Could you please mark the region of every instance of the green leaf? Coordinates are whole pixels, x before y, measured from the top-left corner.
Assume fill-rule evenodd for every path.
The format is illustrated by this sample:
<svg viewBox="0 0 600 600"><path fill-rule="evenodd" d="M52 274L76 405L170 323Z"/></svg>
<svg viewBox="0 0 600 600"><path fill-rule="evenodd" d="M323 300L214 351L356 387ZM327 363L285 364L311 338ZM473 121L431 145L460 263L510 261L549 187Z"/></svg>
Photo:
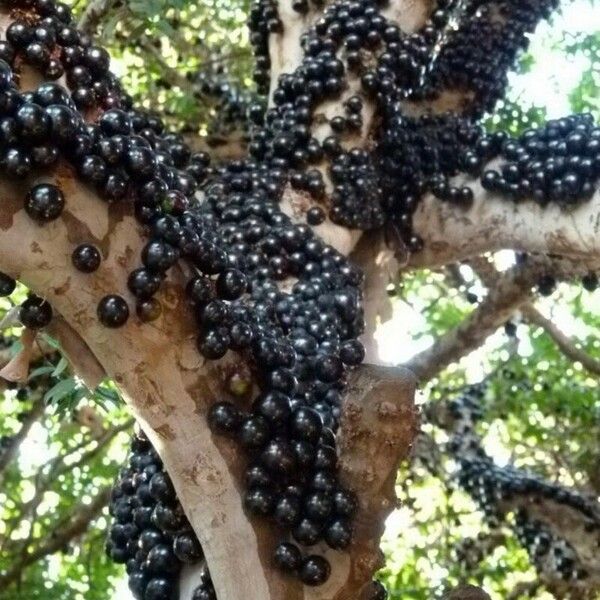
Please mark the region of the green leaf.
<svg viewBox="0 0 600 600"><path fill-rule="evenodd" d="M69 364L68 360L63 356L60 360L55 369L53 370L52 375L54 377L59 377L68 366Z"/></svg>
<svg viewBox="0 0 600 600"><path fill-rule="evenodd" d="M28 377L28 382L42 375L53 373L55 371L55 367L51 365L45 365L35 369L31 371Z"/></svg>
<svg viewBox="0 0 600 600"><path fill-rule="evenodd" d="M48 404L56 404L69 395L74 392L78 384L74 377L70 377L60 381L54 385L51 389L47 391L44 397L44 401Z"/></svg>

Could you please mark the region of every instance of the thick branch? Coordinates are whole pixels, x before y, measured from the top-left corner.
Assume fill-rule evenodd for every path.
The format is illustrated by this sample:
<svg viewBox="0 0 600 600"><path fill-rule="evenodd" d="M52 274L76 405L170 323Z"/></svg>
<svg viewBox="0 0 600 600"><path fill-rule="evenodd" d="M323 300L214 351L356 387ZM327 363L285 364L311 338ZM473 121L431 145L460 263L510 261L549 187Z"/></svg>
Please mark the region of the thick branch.
<svg viewBox="0 0 600 600"><path fill-rule="evenodd" d="M524 267L516 267L501 275L477 308L456 327L437 339L432 346L413 357L405 366L414 372L422 383L431 379L447 366L481 346L489 336L511 317L515 310L529 299L532 293L532 288L539 271L534 264Z"/></svg>
<svg viewBox="0 0 600 600"><path fill-rule="evenodd" d="M581 363L583 367L591 373L596 375L600 375L600 361L592 357L584 350L578 347L576 343L559 329L552 321L543 315L530 303L525 303L520 307L520 311L526 321L543 329L556 344L560 351L570 359ZM540 265L540 269L546 266L548 272L561 278L571 279L579 274L579 269L568 261L558 261L538 258L532 259ZM487 287L492 286L498 275L494 265L482 257L469 262L469 264Z"/></svg>
<svg viewBox="0 0 600 600"><path fill-rule="evenodd" d="M475 195L473 206L467 210L449 204L429 195L422 200L414 215L414 230L424 239L424 250L411 256L411 267L433 267L463 260L489 252L507 248L519 251L544 254L553 254L576 259L582 264L597 262L600 256L600 190L591 199L567 211L553 204L543 207L531 201L517 203L486 191L480 186L480 181L462 177L456 179L472 187Z"/></svg>
<svg viewBox="0 0 600 600"><path fill-rule="evenodd" d="M19 561L13 564L10 569L0 575L0 586L4 589L17 580L24 569L44 557L52 554L61 549L71 541L84 533L92 522L101 512L108 501L111 491L109 486L99 490L92 502L88 505L81 504L74 512L72 517L66 525L54 531L44 538L44 542L36 546Z"/></svg>
<svg viewBox="0 0 600 600"><path fill-rule="evenodd" d="M528 304L521 308L521 312L526 320L531 324L536 325L544 330L556 344L557 346L564 355L573 361L581 363L582 366L591 373L596 375L600 375L600 360L595 359L584 350L577 346L575 342L565 334L549 319L544 316L533 306Z"/></svg>
<svg viewBox="0 0 600 600"><path fill-rule="evenodd" d="M586 497L573 490L544 482L535 476L511 466L498 467L482 448L481 439L475 428L475 423L481 416L483 391L481 385L469 387L462 397L455 398L450 402L439 402L428 406L426 413L428 420L445 431L450 439L445 449L458 458L461 462L459 481L484 510L493 509L494 513L505 517L512 513L524 513L528 521L538 521L551 530L553 536L566 541L574 550L580 567L587 571L589 577L583 580L571 579L565 584L557 573L552 562L552 551L542 555L530 554L544 581L574 589L582 588L596 589L600 579L600 563L597 556L597 529L600 522L600 506L595 499ZM495 496L488 498L480 492L485 489L495 489Z"/></svg>

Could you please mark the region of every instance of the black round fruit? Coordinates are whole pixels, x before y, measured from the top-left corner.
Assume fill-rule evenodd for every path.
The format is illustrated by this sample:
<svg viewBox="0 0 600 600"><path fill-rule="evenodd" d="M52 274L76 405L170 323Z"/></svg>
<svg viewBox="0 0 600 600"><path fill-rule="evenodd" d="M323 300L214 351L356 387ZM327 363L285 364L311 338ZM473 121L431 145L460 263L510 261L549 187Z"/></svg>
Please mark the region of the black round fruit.
<svg viewBox="0 0 600 600"><path fill-rule="evenodd" d="M174 600L175 586L171 580L163 577L156 577L149 581L146 587L143 600Z"/></svg>
<svg viewBox="0 0 600 600"><path fill-rule="evenodd" d="M242 418L239 409L233 404L229 402L220 402L212 405L209 411L208 418L209 424L212 430L222 434L233 434L238 430Z"/></svg>
<svg viewBox="0 0 600 600"><path fill-rule="evenodd" d="M176 496L174 488L170 478L166 472L161 471L154 474L150 480L149 485L149 491L151 496L157 501L165 503L172 503L176 501Z"/></svg>
<svg viewBox="0 0 600 600"><path fill-rule="evenodd" d="M321 585L326 582L330 575L331 571L331 567L328 561L323 557L316 555L309 555L303 562L299 571L299 578L305 585L316 586Z"/></svg>
<svg viewBox="0 0 600 600"><path fill-rule="evenodd" d="M97 309L97 314L101 323L107 327L116 328L123 326L129 318L129 309L126 301L119 295L112 294L104 297L100 300Z"/></svg>
<svg viewBox="0 0 600 600"><path fill-rule="evenodd" d="M87 273L91 273L95 271L99 268L101 261L101 256L99 250L93 245L84 243L75 248L72 254L72 264L80 271Z"/></svg>
<svg viewBox="0 0 600 600"><path fill-rule="evenodd" d="M45 327L51 322L52 316L52 308L48 302L36 296L31 296L24 301L19 310L19 319L24 326L33 329L37 329Z"/></svg>
<svg viewBox="0 0 600 600"><path fill-rule="evenodd" d="M190 531L191 532L184 532L176 535L173 541L173 551L176 557L183 563L192 564L201 559L203 555L201 547L194 533Z"/></svg>
<svg viewBox="0 0 600 600"><path fill-rule="evenodd" d="M283 542L276 547L274 555L274 562L277 568L285 572L294 572L301 566L302 560L302 554L299 548L295 544Z"/></svg>
<svg viewBox="0 0 600 600"><path fill-rule="evenodd" d="M0 297L6 297L13 293L16 287L16 281L8 275L4 273L0 272Z"/></svg>
<svg viewBox="0 0 600 600"><path fill-rule="evenodd" d="M25 209L27 213L32 219L41 223L48 222L58 218L61 214L65 204L63 193L57 186L50 184L38 184L32 188L25 198Z"/></svg>
<svg viewBox="0 0 600 600"><path fill-rule="evenodd" d="M350 545L352 537L352 528L349 522L344 519L336 519L328 525L328 526L325 530L324 537L326 542L331 548L339 550L344 550Z"/></svg>

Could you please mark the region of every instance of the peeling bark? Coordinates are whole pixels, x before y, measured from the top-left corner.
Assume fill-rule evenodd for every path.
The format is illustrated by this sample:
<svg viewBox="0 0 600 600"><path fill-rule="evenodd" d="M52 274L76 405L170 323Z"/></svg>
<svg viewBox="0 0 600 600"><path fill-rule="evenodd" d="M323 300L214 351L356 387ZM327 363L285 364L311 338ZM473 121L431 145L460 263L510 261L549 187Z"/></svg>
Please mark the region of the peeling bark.
<svg viewBox="0 0 600 600"><path fill-rule="evenodd" d="M462 176L455 179L458 185L467 184L474 190L475 200L472 207L466 210L441 201L431 195L426 196L420 203L414 215L414 231L424 239L424 249L410 257L410 266L414 268L434 267L480 255L486 252L509 248L513 250L544 254L555 254L582 262L597 260L600 255L600 192L596 192L591 199L568 211L553 205L542 207L532 201L517 203L490 193L482 188L479 180Z"/></svg>

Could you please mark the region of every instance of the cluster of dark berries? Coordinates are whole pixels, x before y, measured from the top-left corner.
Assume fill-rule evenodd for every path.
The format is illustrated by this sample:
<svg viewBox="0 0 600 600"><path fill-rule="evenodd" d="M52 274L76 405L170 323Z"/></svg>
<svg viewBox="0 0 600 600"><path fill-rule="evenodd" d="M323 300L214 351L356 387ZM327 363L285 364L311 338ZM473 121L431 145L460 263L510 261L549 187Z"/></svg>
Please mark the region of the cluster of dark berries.
<svg viewBox="0 0 600 600"><path fill-rule="evenodd" d="M323 420L318 411L278 391L271 391L258 397L249 412L242 412L233 403L223 402L213 405L209 414L209 423L214 431L235 437L248 453L250 460L245 476L247 489L243 500L248 513L259 516L272 516L281 527L289 532L296 543L309 547L323 540L332 548L342 551L349 546L352 536L351 520L357 508L357 503L352 493L340 486L336 476L337 458L334 433L323 425ZM297 544L285 541L276 548L274 561L278 567L287 572L296 572L306 585L319 585L327 579L330 570L328 562L323 558L315 555L304 558Z"/></svg>
<svg viewBox="0 0 600 600"><path fill-rule="evenodd" d="M470 0L463 3L457 18L458 26L447 30L439 53L428 71L424 88L424 97L435 97L443 90L471 91L475 97L469 100L469 112L479 115L492 110L495 104L504 94L508 83L507 72L514 65L519 53L528 46L527 34L533 31L541 19L546 19L558 5L558 0L544 0L540 2L521 2L517 0L505 0L491 5L483 0Z"/></svg>
<svg viewBox="0 0 600 600"><path fill-rule="evenodd" d="M510 465L498 467L483 449L480 437L474 429L483 415L483 404L488 383L484 382L466 387L460 395L443 403L430 404L426 409L427 420L444 428L449 437L444 449L457 460L456 483L469 494L483 513L488 526L495 528L506 518L509 507L517 507L515 521L512 525L518 539L529 553L532 562L540 572L555 578L557 574L563 579L586 577L579 558L568 543L542 523L531 519L526 514L525 507L530 504L536 505L545 502L556 503L577 512L584 523L586 531L592 532L600 529L594 502L579 493L545 481L538 477ZM465 540L457 550L457 556L467 567L480 561L485 543L484 535L480 540ZM429 470L435 473L434 467L424 452L419 458ZM515 377L510 371L505 371L502 377Z"/></svg>
<svg viewBox="0 0 600 600"><path fill-rule="evenodd" d="M145 225L153 225L160 216L181 215L188 207L199 184L208 174L208 156L203 153L192 154L180 136L166 132L161 121L133 108L129 98L109 71L109 57L105 50L91 44L90 39L72 27L69 10L59 3L36 0L30 8L38 13L37 21L33 14L25 21L15 20L7 29L7 38L0 51L0 165L9 176L24 177L35 168L51 168L61 158L71 162L84 182L94 187L108 203L133 201L136 216ZM138 316L143 320L152 320L160 315L160 304L152 298L167 268L180 256L180 249L168 247L156 238L144 249L145 267L131 279ZM65 74L68 87L52 82L45 82L32 91L21 93L16 87L17 78L12 67L24 60L41 69L41 62L31 60L31 46L44 45ZM59 217L66 203L62 191L53 183L41 183L32 188L25 198L25 210L32 219L42 225ZM101 299L97 315L106 326L115 327L123 325L129 316L127 301L118 294ZM101 257L98 249L85 243L74 248L72 260L75 267L86 274L99 269ZM82 112L89 116L92 111L99 113L94 122L85 121ZM42 69L44 77L50 76Z"/></svg>
<svg viewBox="0 0 600 600"><path fill-rule="evenodd" d="M172 484L159 456L143 433L139 432L132 440L129 463L120 473L112 492L109 508L113 521L110 528L106 549L109 556L117 563L125 564L129 578L129 586L135 598L141 600L173 600L178 598L178 577L183 565L198 564L203 561L202 549L178 501ZM193 595L193 600L217 600L205 563L203 566L202 582Z"/></svg>
<svg viewBox="0 0 600 600"><path fill-rule="evenodd" d="M456 187L450 184L449 179L463 170L461 154L473 145L481 134L481 128L462 118L452 115L427 115L412 118L403 115L400 107L390 108L390 118L385 122L375 150L377 166L383 191L381 202L384 212L396 227L411 252L419 251L422 247L422 240L412 232L412 218L422 196L429 190L441 200L453 203L464 208L469 208L473 199L473 191L467 186Z"/></svg>
<svg viewBox="0 0 600 600"><path fill-rule="evenodd" d="M187 77L197 88L202 97L210 100L214 105L211 111L213 115L208 125L207 136L208 145L215 146L235 132L247 139L252 133L252 124L261 126L266 108L264 102L253 92L242 88L231 83L224 73L212 74L205 71L200 71L196 73L188 73Z"/></svg>
<svg viewBox="0 0 600 600"><path fill-rule="evenodd" d="M500 144L489 141L498 139L498 133L493 138L485 137L480 140L479 150L483 144L489 147L479 152L477 158L483 163L499 155L501 161L497 168L485 171L481 177L482 184L485 189L508 197L515 200L532 199L544 206L551 202L567 206L589 199L593 194L600 176L600 127L594 126L592 115L581 114L549 121L543 127L526 131L518 139L506 139Z"/></svg>
<svg viewBox="0 0 600 600"><path fill-rule="evenodd" d="M252 5L248 21L248 26L250 30L250 41L253 48L255 60L254 79L259 93L264 94L269 92L270 76L269 35L273 33L281 33L283 30L283 26L278 14L277 5L273 0L256 0Z"/></svg>
<svg viewBox="0 0 600 600"><path fill-rule="evenodd" d="M573 581L581 581L587 579L589 575L585 568L583 568L577 554L571 545L563 538L558 536L547 526L543 522L528 515L526 509L519 509L515 515L514 531L520 543L527 551L531 561L538 571L550 580Z"/></svg>
<svg viewBox="0 0 600 600"><path fill-rule="evenodd" d="M505 500L513 500L519 496L530 498L534 497L567 506L581 514L583 518L594 519L595 511L593 503L577 492L563 488L558 485L547 482L538 477L511 466L498 467L488 458L469 458L460 459L459 483L476 501L483 512L491 517L497 516L498 504Z"/></svg>
<svg viewBox="0 0 600 600"><path fill-rule="evenodd" d="M289 141L277 125L282 104L268 114L263 129L266 148L259 163L253 160L234 162L209 172L207 156L193 155L179 137L165 132L161 121L137 111L108 72L108 61L92 66L88 41L76 32L55 42L66 58L67 81L74 92L53 83L45 83L26 97L12 86L12 70L7 66L4 94L16 99L16 106L31 105L43 126L35 140L54 144L56 152L75 164L84 182L95 187L108 202L133 201L136 216L150 236L141 254L142 266L130 274L127 287L136 299L138 317L148 321L161 312L156 295L169 269L179 260L186 260L192 272L186 291L199 329L198 349L206 359L220 359L230 348L240 352L256 366L262 392L247 418L252 420L243 442L254 466L261 466L265 480L249 480L246 505L254 512L270 513L278 503L297 541L308 546L323 538L333 547L342 548L350 543L354 497L337 482L335 436L346 372L362 361L364 352L357 338L363 326L360 286L363 277L344 257L321 241L306 224L295 224L278 206L282 191L289 180L290 163L284 156ZM130 314L128 301L120 294L110 294L99 301L98 318L109 328L125 324ZM328 563L321 557L309 556L293 569L279 555L282 568L297 572L307 583L320 584L328 577ZM80 90L95 86L99 81L105 84L111 101L94 91L98 115L93 123L84 123L76 108L81 106ZM40 191L33 192L36 220L47 220L57 212L50 197L62 198L60 191L47 185ZM81 271L92 272L99 267L99 251L89 245L75 247L72 261ZM308 102L303 110L305 147L291 145L297 152L315 152L319 144L307 135L312 104ZM331 53L324 73L331 72L330 93L340 88L343 69ZM287 291L281 290L278 282L293 276L297 282ZM21 136L18 140L27 156L34 139ZM198 203L193 194L202 182L205 201ZM34 3L40 13L51 11L44 0L44 9ZM283 81L278 98L288 89ZM310 219L322 220L314 210Z"/></svg>

